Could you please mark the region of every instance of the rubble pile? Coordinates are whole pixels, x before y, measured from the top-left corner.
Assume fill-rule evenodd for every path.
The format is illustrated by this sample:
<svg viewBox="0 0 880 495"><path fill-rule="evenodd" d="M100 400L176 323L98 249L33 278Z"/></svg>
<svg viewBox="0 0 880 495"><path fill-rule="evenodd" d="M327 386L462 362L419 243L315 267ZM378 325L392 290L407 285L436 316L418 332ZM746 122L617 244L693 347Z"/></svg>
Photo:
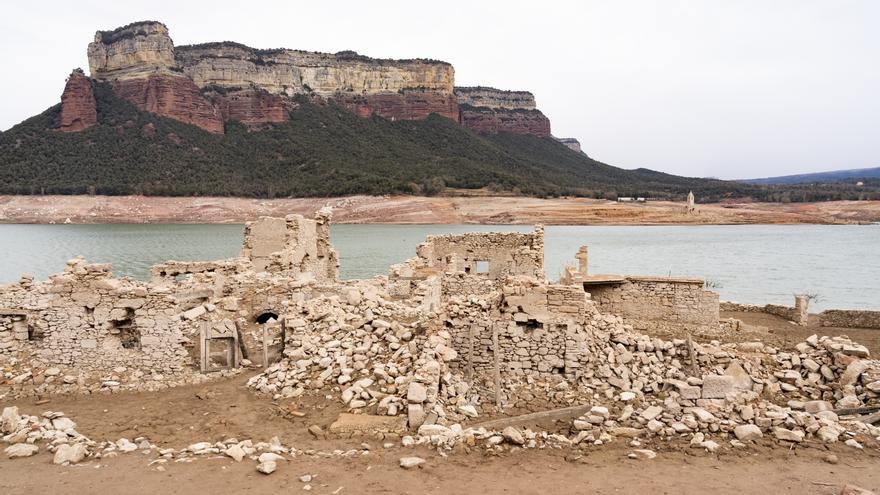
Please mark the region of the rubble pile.
<svg viewBox="0 0 880 495"><path fill-rule="evenodd" d="M297 303L290 308L285 320L286 329L284 358L248 381L248 386L277 398L292 398L332 388L350 409L366 413L392 416L407 414L414 425L443 416L447 420L462 420L475 411L466 398L470 388L458 375L451 372L446 363L457 358L457 352L449 345L450 334L444 330L434 331L437 315L385 298L375 285L362 284L346 289L342 295L321 296ZM442 410L442 404L455 403L459 408L448 411Z"/></svg>

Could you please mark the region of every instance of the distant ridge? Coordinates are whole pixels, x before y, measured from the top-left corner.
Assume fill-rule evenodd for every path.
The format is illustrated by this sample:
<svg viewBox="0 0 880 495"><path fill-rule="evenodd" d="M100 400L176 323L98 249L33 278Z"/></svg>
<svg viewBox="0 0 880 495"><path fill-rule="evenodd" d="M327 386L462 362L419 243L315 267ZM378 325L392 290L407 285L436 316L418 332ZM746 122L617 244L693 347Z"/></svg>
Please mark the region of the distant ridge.
<svg viewBox="0 0 880 495"><path fill-rule="evenodd" d="M816 183L826 183L848 181L862 179L875 179L880 178L880 167L873 168L851 169L814 173L790 175L764 178L739 180L739 182L761 185L776 185L793 184Z"/></svg>

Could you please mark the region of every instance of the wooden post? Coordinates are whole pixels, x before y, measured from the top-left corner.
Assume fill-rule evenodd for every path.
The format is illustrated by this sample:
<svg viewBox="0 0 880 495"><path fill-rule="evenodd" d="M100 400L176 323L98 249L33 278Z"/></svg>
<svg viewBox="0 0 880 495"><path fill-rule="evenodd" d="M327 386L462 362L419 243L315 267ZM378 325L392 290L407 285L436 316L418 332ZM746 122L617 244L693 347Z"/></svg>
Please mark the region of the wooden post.
<svg viewBox="0 0 880 495"><path fill-rule="evenodd" d="M267 333L268 335L267 329L265 323L262 327L262 339L263 361L263 369L268 368L268 348Z"/></svg>
<svg viewBox="0 0 880 495"><path fill-rule="evenodd" d="M695 350L693 342L691 335L688 335L687 342L689 356L690 360L691 372L691 376L698 376L699 370L696 361L696 357Z"/></svg>
<svg viewBox="0 0 880 495"><path fill-rule="evenodd" d="M204 321L200 327L200 350L201 354L200 365L200 370L203 374L207 371L208 357L209 353L207 335L206 323Z"/></svg>
<svg viewBox="0 0 880 495"><path fill-rule="evenodd" d="M497 408L501 408L501 383L500 360L499 342L497 324L492 321L492 335L493 345L494 367L495 397L495 403Z"/></svg>

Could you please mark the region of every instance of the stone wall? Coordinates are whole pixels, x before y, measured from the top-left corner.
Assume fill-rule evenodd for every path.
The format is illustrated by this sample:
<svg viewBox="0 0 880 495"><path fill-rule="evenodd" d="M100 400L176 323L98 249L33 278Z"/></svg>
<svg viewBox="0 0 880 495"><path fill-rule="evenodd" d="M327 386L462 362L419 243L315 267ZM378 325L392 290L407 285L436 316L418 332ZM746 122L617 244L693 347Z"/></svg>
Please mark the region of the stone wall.
<svg viewBox="0 0 880 495"><path fill-rule="evenodd" d="M257 221L245 223L244 245L240 254L251 261L255 270L260 271L284 272L294 276L308 274L320 281L335 281L338 277L338 257L330 242L329 233L330 210L323 210L318 212L314 220L306 219L300 215L288 215L285 219L264 217Z"/></svg>
<svg viewBox="0 0 880 495"><path fill-rule="evenodd" d="M720 303L720 311L742 312L763 313L775 315L800 325L807 325L809 316L808 311L808 305L809 299L804 295L795 296L795 306L789 306L773 304L769 304L761 306L757 305L742 304L734 302L725 301Z"/></svg>
<svg viewBox="0 0 880 495"><path fill-rule="evenodd" d="M880 329L880 311L860 310L826 310L819 314L819 321L821 326L832 327L855 328L863 328Z"/></svg>
<svg viewBox="0 0 880 495"><path fill-rule="evenodd" d="M471 233L455 235L429 236L425 243L420 244L416 250L418 257L412 261L413 270L429 269L441 272L451 271L484 276L494 280L499 280L509 276L526 276L540 280L544 280L544 231L542 226L536 226L534 233Z"/></svg>
<svg viewBox="0 0 880 495"><path fill-rule="evenodd" d="M700 279L653 277L626 277L625 282L602 285L591 285L586 288L602 312L620 315L637 330L646 331L681 331L696 332L713 331L718 328L719 314L719 301L717 293L703 289L704 282Z"/></svg>
<svg viewBox="0 0 880 495"><path fill-rule="evenodd" d="M70 261L64 272L47 281L34 284L25 277L20 283L2 287L0 291L0 307L5 308L4 334L12 334L12 341L0 335L1 353L8 359L25 359L37 368L59 371L47 373L38 380L56 376L58 381L75 383L87 376L99 378L113 386L112 375L123 373L145 381L164 374L176 375L185 371L189 360L182 344L187 340L182 322L177 315L177 304L166 291L133 281L113 278L108 264L88 264L80 258ZM63 371L71 371L67 377L58 376Z"/></svg>

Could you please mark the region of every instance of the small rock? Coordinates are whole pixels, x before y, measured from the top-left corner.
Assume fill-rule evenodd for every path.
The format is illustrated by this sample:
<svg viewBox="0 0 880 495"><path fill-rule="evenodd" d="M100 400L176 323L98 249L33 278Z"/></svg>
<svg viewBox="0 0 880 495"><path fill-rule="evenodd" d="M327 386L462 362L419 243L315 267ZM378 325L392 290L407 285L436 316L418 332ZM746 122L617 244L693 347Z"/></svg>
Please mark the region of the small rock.
<svg viewBox="0 0 880 495"><path fill-rule="evenodd" d="M243 449L238 445L233 445L225 450L224 454L231 458L233 458L236 462L240 462L246 455Z"/></svg>
<svg viewBox="0 0 880 495"><path fill-rule="evenodd" d="M502 430L501 435L509 442L518 445L522 445L526 442L523 436L515 427L509 426Z"/></svg>
<svg viewBox="0 0 880 495"><path fill-rule="evenodd" d="M762 438L763 434L759 427L750 423L745 425L740 425L734 428L734 433L738 440L743 441L756 441Z"/></svg>
<svg viewBox="0 0 880 495"><path fill-rule="evenodd" d="M273 473L277 468L277 462L269 460L269 461L261 462L257 467L257 471L263 474L267 475Z"/></svg>
<svg viewBox="0 0 880 495"><path fill-rule="evenodd" d="M627 456L633 459L648 459L648 460L656 458L657 454L653 450L647 449L635 449Z"/></svg>
<svg viewBox="0 0 880 495"><path fill-rule="evenodd" d="M777 439L787 441L798 443L803 441L805 435L804 435L803 431L791 430L779 427L773 429L774 435Z"/></svg>
<svg viewBox="0 0 880 495"><path fill-rule="evenodd" d="M7 447L4 451L9 459L13 458L28 457L33 455L37 453L39 449L37 445L25 443L18 443Z"/></svg>
<svg viewBox="0 0 880 495"><path fill-rule="evenodd" d="M53 464L74 464L84 459L88 453L85 445L81 444L63 444L58 447L55 453L53 460Z"/></svg>
<svg viewBox="0 0 880 495"><path fill-rule="evenodd" d="M406 469L410 469L415 468L426 462L424 458L414 457L404 457L400 458L399 463L400 467Z"/></svg>

